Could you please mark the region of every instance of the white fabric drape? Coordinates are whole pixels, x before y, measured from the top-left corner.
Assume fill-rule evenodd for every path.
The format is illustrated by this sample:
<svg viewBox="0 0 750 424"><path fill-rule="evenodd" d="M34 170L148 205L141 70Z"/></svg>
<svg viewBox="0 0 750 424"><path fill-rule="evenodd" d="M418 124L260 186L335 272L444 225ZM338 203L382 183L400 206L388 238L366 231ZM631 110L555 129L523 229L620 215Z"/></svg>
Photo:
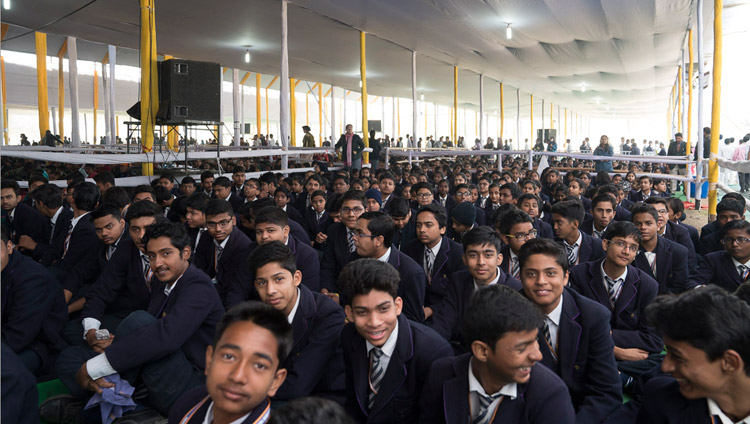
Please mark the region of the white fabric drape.
<svg viewBox="0 0 750 424"><path fill-rule="evenodd" d="M109 143L114 146L117 142L117 134L115 108L115 86L116 78L115 74L116 64L116 46L110 44L108 47L109 65L109 77L108 81L109 85L108 89L109 123Z"/></svg>
<svg viewBox="0 0 750 424"><path fill-rule="evenodd" d="M240 101L239 78L239 69L234 68L236 69L232 69L233 93L233 142L234 146L240 146Z"/></svg>
<svg viewBox="0 0 750 424"><path fill-rule="evenodd" d="M290 102L289 95L290 87L288 63L287 15L287 0L281 0L281 49L280 96L280 133L281 146L283 150L288 150L290 131ZM288 157L282 156L282 169L288 168Z"/></svg>
<svg viewBox="0 0 750 424"><path fill-rule="evenodd" d="M69 92L71 107L71 145L74 147L80 147L79 112L78 83L77 60L77 52L76 37L67 37L67 46L69 65Z"/></svg>

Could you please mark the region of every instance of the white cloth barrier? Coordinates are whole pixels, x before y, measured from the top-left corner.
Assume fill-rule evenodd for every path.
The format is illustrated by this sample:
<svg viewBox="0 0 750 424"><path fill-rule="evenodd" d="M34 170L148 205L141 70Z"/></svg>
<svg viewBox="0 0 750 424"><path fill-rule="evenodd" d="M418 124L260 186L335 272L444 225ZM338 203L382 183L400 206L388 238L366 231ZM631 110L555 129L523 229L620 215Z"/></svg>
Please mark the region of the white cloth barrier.
<svg viewBox="0 0 750 424"><path fill-rule="evenodd" d="M750 161L734 161L717 157L716 159L719 166L730 170L739 172L744 173L750 173Z"/></svg>

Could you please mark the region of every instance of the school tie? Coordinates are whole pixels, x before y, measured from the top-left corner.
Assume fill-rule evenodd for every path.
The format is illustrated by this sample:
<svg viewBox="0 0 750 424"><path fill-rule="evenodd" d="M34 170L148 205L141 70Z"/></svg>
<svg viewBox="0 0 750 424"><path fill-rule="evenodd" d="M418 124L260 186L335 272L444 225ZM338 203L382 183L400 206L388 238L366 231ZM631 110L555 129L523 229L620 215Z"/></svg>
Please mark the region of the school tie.
<svg viewBox="0 0 750 424"><path fill-rule="evenodd" d="M7 218L7 227L10 231L10 235L11 241L15 242L15 237L16 233L14 223L14 217L8 213Z"/></svg>
<svg viewBox="0 0 750 424"><path fill-rule="evenodd" d="M594 228L593 231L593 236L600 239L603 239L603 235L606 229L601 231L599 231Z"/></svg>
<svg viewBox="0 0 750 424"><path fill-rule="evenodd" d="M356 247L354 241L354 235L353 237L354 232L350 230L347 230L348 247L350 252L352 253L356 251Z"/></svg>
<svg viewBox="0 0 750 424"><path fill-rule="evenodd" d="M50 233L49 242L51 245L54 237L54 235L56 223L50 220L51 227L50 228Z"/></svg>
<svg viewBox="0 0 750 424"><path fill-rule="evenodd" d="M571 267L576 265L577 255L574 249L578 246L577 242L570 246L566 241L564 244L567 252L567 256L569 264Z"/></svg>
<svg viewBox="0 0 750 424"><path fill-rule="evenodd" d="M557 361L557 354L556 349L553 344L552 341L549 326L547 321L546 319L544 320L543 331L544 337L547 344L551 353L552 353L553 357L554 360Z"/></svg>
<svg viewBox="0 0 750 424"><path fill-rule="evenodd" d="M148 256L142 254L141 256L144 264L144 279L149 292L151 291L151 281L153 274Z"/></svg>
<svg viewBox="0 0 750 424"><path fill-rule="evenodd" d="M655 279L657 276L656 257L654 254L653 259L650 264L651 270L652 270L652 274L654 277Z"/></svg>
<svg viewBox="0 0 750 424"><path fill-rule="evenodd" d="M317 212L316 215L316 223L320 223L322 217L324 213L325 212Z"/></svg>
<svg viewBox="0 0 750 424"><path fill-rule="evenodd" d="M112 256L115 252L117 247L117 244L116 243L107 247L107 251L105 256L107 261L109 261Z"/></svg>
<svg viewBox="0 0 750 424"><path fill-rule="evenodd" d="M517 257L512 257L511 260L511 274L513 278L520 281L520 265L519 261Z"/></svg>
<svg viewBox="0 0 750 424"><path fill-rule="evenodd" d="M478 396L479 400L479 412L476 417L471 420L472 424L489 424L492 419L492 414L490 414L490 405L498 398L503 395L499 394L492 395L484 395L476 392Z"/></svg>
<svg viewBox="0 0 750 424"><path fill-rule="evenodd" d="M738 268L741 278L741 282L746 282L750 276L750 268L744 265L739 265Z"/></svg>
<svg viewBox="0 0 750 424"><path fill-rule="evenodd" d="M445 207L446 203L447 197L445 198L440 198L440 202L443 207Z"/></svg>
<svg viewBox="0 0 750 424"><path fill-rule="evenodd" d="M480 197L480 206L481 208L485 208L486 203L487 199L487 197Z"/></svg>
<svg viewBox="0 0 750 424"><path fill-rule="evenodd" d="M618 280L614 280L608 276L606 274L604 277L606 283L608 295L610 299L611 304L613 307L617 299L617 294L615 290L615 286Z"/></svg>
<svg viewBox="0 0 750 424"><path fill-rule="evenodd" d="M215 244L215 255L214 270L216 274L218 267L218 263L220 259L223 252L223 248L220 244Z"/></svg>
<svg viewBox="0 0 750 424"><path fill-rule="evenodd" d="M434 254L432 250L433 249L425 248L424 261L424 267L427 277L430 282L432 274L434 262Z"/></svg>
<svg viewBox="0 0 750 424"><path fill-rule="evenodd" d="M372 409L377 394L385 372L381 359L384 353L382 349L374 347L370 351L370 370L369 377L370 391L368 401L368 408Z"/></svg>
<svg viewBox="0 0 750 424"><path fill-rule="evenodd" d="M64 258L68 250L71 237L72 237L72 233L74 228L72 222L69 226L68 232L66 238L64 242L64 250L61 258Z"/></svg>

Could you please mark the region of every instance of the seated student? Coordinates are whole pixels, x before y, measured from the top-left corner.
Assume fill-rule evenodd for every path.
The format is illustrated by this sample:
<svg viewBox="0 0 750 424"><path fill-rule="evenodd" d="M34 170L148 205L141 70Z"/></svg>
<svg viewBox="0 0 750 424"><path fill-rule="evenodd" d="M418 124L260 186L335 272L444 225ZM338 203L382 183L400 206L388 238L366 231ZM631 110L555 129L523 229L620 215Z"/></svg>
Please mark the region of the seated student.
<svg viewBox="0 0 750 424"><path fill-rule="evenodd" d="M698 246L698 253L700 253L699 234L696 228L681 221L685 220L684 203L679 198L669 197L667 203L669 216L669 220L680 226L682 226L687 229L694 246Z"/></svg>
<svg viewBox="0 0 750 424"><path fill-rule="evenodd" d="M314 292L320 292L320 264L318 256L313 248L290 235L287 215L280 208L269 207L258 210L255 217L255 231L257 244L260 245L273 241L277 241L281 242L291 250L296 259L297 266L302 274L302 282L306 287Z"/></svg>
<svg viewBox="0 0 750 424"><path fill-rule="evenodd" d="M450 218L452 223L451 227L452 231L451 239L460 243L463 237L466 233L479 226L476 220L476 212L474 206L467 202L461 202L453 208Z"/></svg>
<svg viewBox="0 0 750 424"><path fill-rule="evenodd" d="M252 240L256 239L255 238L254 216L258 211L268 206L276 206L273 197L266 197L257 200L249 204L243 204L240 209L236 209L237 213L240 217L241 231L247 235ZM310 240L303 226L295 220L288 218L288 223L290 227L290 234L292 235L302 242L309 244Z"/></svg>
<svg viewBox="0 0 750 424"><path fill-rule="evenodd" d="M357 219L366 211L366 200L363 192L350 190L343 195L341 211L341 222L335 223L328 228L324 251L323 261L321 263L321 285L323 293L338 293L337 277L345 265L354 257L356 250L354 238L357 225Z"/></svg>
<svg viewBox="0 0 750 424"><path fill-rule="evenodd" d="M722 225L717 219L703 226L700 231L700 238L704 237L711 233L719 231ZM734 192L732 193L726 193L722 198L722 200L727 199L733 199L738 200L741 204L743 209L741 215L744 216L746 205L746 200L741 193Z"/></svg>
<svg viewBox="0 0 750 424"><path fill-rule="evenodd" d="M396 182L395 177L390 171L385 171L380 174L378 182L378 187L381 192L381 196L382 204L381 209L387 213L390 212L391 202L397 197L394 193L396 186Z"/></svg>
<svg viewBox="0 0 750 424"><path fill-rule="evenodd" d="M38 243L34 241L31 237L24 235L20 237L19 244L23 247L33 252L33 258L45 266L49 266L55 258L56 254L56 247L63 244L69 228L70 222L73 217L73 211L63 206L62 190L57 186L53 184L46 184L39 187L34 191L35 207L42 215L48 219L45 223L45 233L49 234L49 239Z"/></svg>
<svg viewBox="0 0 750 424"><path fill-rule="evenodd" d="M137 201L147 200L156 203L156 198L154 189L148 184L145 184L134 187L132 192L133 202L139 202Z"/></svg>
<svg viewBox="0 0 750 424"><path fill-rule="evenodd" d="M45 234L45 224L46 218L35 209L21 201L20 188L16 181L9 179L2 179L0 193L0 201L5 218L10 240L15 244L18 244L20 239L24 234L37 243L43 243L49 240L49 234Z"/></svg>
<svg viewBox="0 0 750 424"><path fill-rule="evenodd" d="M550 210L553 220L553 227L556 237L556 241L565 247L566 253L571 267L591 261L596 261L604 257L601 241L590 236L579 230L579 227L583 221L585 213L583 206L579 201L572 200L555 203Z"/></svg>
<svg viewBox="0 0 750 424"><path fill-rule="evenodd" d="M251 250L251 240L237 228L235 215L230 203L224 200L212 199L206 207L206 222L208 237L203 238L197 247L193 261L194 266L208 275L217 291L222 302L226 304L227 300L227 294L235 287L248 283L245 262ZM220 191L224 187L218 186Z"/></svg>
<svg viewBox="0 0 750 424"><path fill-rule="evenodd" d="M474 211L474 219L477 223L477 225L486 225L486 215L484 210L474 205L471 201L471 190L468 184L458 184L454 189L454 200L456 201L456 205L449 213L449 218L452 218L455 210L455 207L462 203L468 203L473 207ZM502 197L502 190L501 195Z"/></svg>
<svg viewBox="0 0 750 424"><path fill-rule="evenodd" d="M180 182L179 186L179 190L180 194L188 197L193 195L196 191L196 182L194 178L190 176L184 176Z"/></svg>
<svg viewBox="0 0 750 424"><path fill-rule="evenodd" d="M589 199L583 196L585 190L585 186L582 180L578 178L572 178L568 184L567 197L573 197L578 200L583 204L585 211L590 211L592 208L592 201Z"/></svg>
<svg viewBox="0 0 750 424"><path fill-rule="evenodd" d="M739 286L750 279L750 223L744 220L734 220L726 223L717 234L722 236L721 240L724 250L707 254L698 270L690 278L689 284L694 285L717 285L731 292L735 291Z"/></svg>
<svg viewBox="0 0 750 424"><path fill-rule="evenodd" d="M147 309L150 300L153 272L150 266L142 240L146 227L156 222L165 221L157 204L146 201L138 201L130 207L126 218L130 239L122 241L98 278L86 292L84 306L79 320L72 320L66 325L63 336L69 344L82 345L82 335L86 344L93 349L101 349L102 341L96 338L96 331L102 329L114 331L123 319L134 311Z"/></svg>
<svg viewBox="0 0 750 424"><path fill-rule="evenodd" d="M666 199L661 197L650 197L643 202L652 205L656 210L658 214L658 234L687 248L688 250L688 267L690 273L697 267L697 262L696 251L690 239L688 231L684 227L678 226L668 219L668 211Z"/></svg>
<svg viewBox="0 0 750 424"><path fill-rule="evenodd" d="M243 195L244 203L251 203L258 199L259 193L259 187L260 183L257 178L251 178L246 180L243 186Z"/></svg>
<svg viewBox="0 0 750 424"><path fill-rule="evenodd" d="M305 179L305 190L301 193L298 194L295 200L295 206L299 212L305 211L311 207L311 197L314 192L319 191L325 192L325 188L321 176L317 174L312 174Z"/></svg>
<svg viewBox="0 0 750 424"><path fill-rule="evenodd" d="M410 207L416 209L433 203L438 204L435 200L435 190L430 183L426 182L421 182L414 185L411 189L413 196L416 200L410 201Z"/></svg>
<svg viewBox="0 0 750 424"><path fill-rule="evenodd" d="M67 310L63 296L54 277L47 269L30 258L15 250L4 228L1 236L0 263L2 290L2 324L1 329L3 346L8 346L32 374L39 375L47 373L51 370L54 358L66 344L59 335L67 319Z"/></svg>
<svg viewBox="0 0 750 424"><path fill-rule="evenodd" d="M514 183L508 183L501 186L499 190L499 204L517 204L519 197L523 194L520 188Z"/></svg>
<svg viewBox="0 0 750 424"><path fill-rule="evenodd" d="M403 300L404 313L409 319L421 323L426 319L424 310L426 287L426 277L424 269L405 253L393 248L391 244L395 230L395 225L392 219L384 212L365 212L357 220L355 230L353 235L357 257L376 259L390 264L397 270L400 276L400 281L398 287L398 294Z"/></svg>
<svg viewBox="0 0 750 424"><path fill-rule="evenodd" d="M518 255L522 246L529 240L536 238L538 235L537 230L533 227L531 217L523 211L516 209L512 209L505 214L499 224L499 234L503 243L500 253L502 254L502 262L500 265L501 270L508 275L516 280L520 281L520 263Z"/></svg>
<svg viewBox="0 0 750 424"><path fill-rule="evenodd" d="M629 210L635 203L632 202L625 198L624 190L622 185L606 184L608 185L600 186L597 190L597 195L602 194L610 194L616 203L615 206L615 214L613 220L618 221L631 222L632 217Z"/></svg>
<svg viewBox="0 0 750 424"><path fill-rule="evenodd" d="M660 369L672 375L653 378L646 383L644 403L638 416L637 423L678 423L682 424L705 423L736 423L747 422L750 412L750 337L750 306L735 296L716 287L708 287L689 291L675 297L659 297L646 311L649 319L663 335L668 350Z"/></svg>
<svg viewBox="0 0 750 424"><path fill-rule="evenodd" d="M652 181L651 177L645 175L638 178L640 189L637 191L631 191L629 198L632 202L641 202L647 200L648 198L657 194L652 191Z"/></svg>
<svg viewBox="0 0 750 424"><path fill-rule="evenodd" d="M490 204L489 195L489 187L491 182L491 178L487 173L477 179L478 194L479 194L478 198L475 204L486 211L487 211L487 205Z"/></svg>
<svg viewBox="0 0 750 424"><path fill-rule="evenodd" d="M214 175L212 171L207 170L200 173L200 184L201 186L198 191L202 192L210 197L213 196L213 189Z"/></svg>
<svg viewBox="0 0 750 424"><path fill-rule="evenodd" d="M610 324L615 347L614 353L625 389L630 389L634 378L652 368L660 362L663 345L661 340L652 327L646 322L644 310L651 303L658 293L658 283L644 272L631 265L639 249L641 237L637 227L633 223L618 222L612 224L605 234L603 244L606 254L604 259L582 264L572 268L570 272L570 286L579 293L607 307L611 312Z"/></svg>
<svg viewBox="0 0 750 424"><path fill-rule="evenodd" d="M325 295L312 291L299 283L305 278L298 268L299 263L289 248L278 241L271 241L256 248L250 255L248 262L252 284L262 301L283 312L294 329L294 343L286 360L282 362L281 367L287 369L287 377L284 383L278 390L274 399L286 401L305 396L340 396L343 400L344 380L344 368L339 343L339 339L345 320L343 309Z"/></svg>
<svg viewBox="0 0 750 424"><path fill-rule="evenodd" d="M744 205L735 199L724 197L718 204L716 208L717 216L716 220L719 224L719 231L715 231L700 238L698 253L705 256L713 252L717 252L722 251L724 247L721 242L723 236L721 230L725 224L731 221L744 219Z"/></svg>
<svg viewBox="0 0 750 424"><path fill-rule="evenodd" d="M603 193L595 196L590 202L591 207L592 219L584 221L581 225L580 230L585 233L601 240L609 224L614 220L616 204L616 200L609 194Z"/></svg>
<svg viewBox="0 0 750 424"><path fill-rule="evenodd" d="M191 241L190 244L192 251L195 252L199 244L202 237L208 237L206 225L206 218L205 214L207 205L211 199L201 191L192 195L187 199L186 206L186 230Z"/></svg>
<svg viewBox="0 0 750 424"><path fill-rule="evenodd" d="M541 201L537 195L527 193L522 195L518 199L518 205L520 210L528 214L533 220L533 225L539 237L554 239L554 232L552 227L550 224L539 218L540 213Z"/></svg>
<svg viewBox="0 0 750 424"><path fill-rule="evenodd" d="M543 359L537 340L538 329L543 325L542 315L535 306L512 288L495 285L482 288L472 295L461 323L461 332L471 351L455 358L445 358L435 362L431 368L420 403L420 413L419 422L424 424L449 423L575 423L575 413L570 397L563 381L552 371L538 362Z"/></svg>
<svg viewBox="0 0 750 424"><path fill-rule="evenodd" d="M86 289L97 280L122 241L130 238L126 230L125 220L121 218L120 211L114 204L102 204L91 212L89 216L95 230L98 240L96 247L90 246L88 255L74 267L62 283L63 290L69 313L82 309L85 299Z"/></svg>
<svg viewBox="0 0 750 424"><path fill-rule="evenodd" d="M260 198L268 197L273 198L273 194L274 194L279 182L278 176L272 172L269 171L261 175L259 179L260 185Z"/></svg>
<svg viewBox="0 0 750 424"><path fill-rule="evenodd" d="M157 185L154 190L155 194L156 203L163 209L164 216L169 220L173 222L177 222L178 218L172 210L172 204L176 198L166 187Z"/></svg>
<svg viewBox="0 0 750 424"><path fill-rule="evenodd" d="M358 423L415 423L418 415L418 401L424 389L431 364L437 359L452 356L449 344L431 329L408 319L402 314L403 300L398 295L400 278L397 271L391 266L375 259L359 259L346 265L339 276L339 284L346 300L345 311L349 322L342 331L341 342L346 370L346 409Z"/></svg>
<svg viewBox="0 0 750 424"><path fill-rule="evenodd" d="M270 413L270 397L275 395L285 380L288 371L281 366L288 356L293 344L292 328L283 313L267 305L257 302L246 302L231 309L220 319L212 345L206 348L206 383L191 390L178 399L169 411L169 424L233 423L246 424L267 423Z"/></svg>
<svg viewBox="0 0 750 424"><path fill-rule="evenodd" d="M403 252L410 257L420 266L424 268L427 279L427 289L425 301L425 315L428 319L433 313L432 306L440 304L445 294L446 287L449 282L449 276L458 270L466 268L462 260L463 249L462 245L449 239L445 235L447 224L447 216L443 206L433 203L420 208L416 216L417 239L410 242L407 246L403 248Z"/></svg>
<svg viewBox="0 0 750 424"><path fill-rule="evenodd" d="M372 212L381 211L382 202L380 192L376 189L368 189L365 193L367 204L367 211Z"/></svg>
<svg viewBox="0 0 750 424"><path fill-rule="evenodd" d="M170 408L183 393L205 383L206 352L224 310L220 300L209 278L189 262L191 254L188 237L182 225L165 222L150 225L143 236L143 243L156 279L153 284L153 292L147 309L135 311L122 321L115 332L116 338L110 337L98 353L82 347L72 346L63 350L57 361L58 376L73 396L62 399L52 398L46 402L54 402L64 413L57 415L65 417L71 403L89 398L92 392L101 393L102 389L115 386L105 378L117 374L137 389L144 385L148 392L147 401L159 414L167 416ZM50 404L47 409L55 410Z"/></svg>
<svg viewBox="0 0 750 424"><path fill-rule="evenodd" d="M416 211L410 208L408 199L397 197L392 200L389 212L388 212L396 225L396 231L392 245L401 250L405 248L408 244L417 239L416 226Z"/></svg>
<svg viewBox="0 0 750 424"><path fill-rule="evenodd" d="M326 211L326 197L325 192L318 190L311 194L311 207L306 208L303 223L308 235L311 240L315 240L318 235L323 232L321 229L323 223L328 220L330 215Z"/></svg>
<svg viewBox="0 0 750 424"><path fill-rule="evenodd" d="M289 218L299 223L304 223L303 217L297 209L296 209L289 203L291 194L290 194L289 190L284 187L278 187L274 193L273 199L276 204L276 206L286 213Z"/></svg>
<svg viewBox="0 0 750 424"><path fill-rule="evenodd" d="M450 185L447 179L443 179L437 183L437 194L436 201L442 205L446 210L449 214L456 203L455 199L450 194ZM497 201L494 202L497 203Z"/></svg>
<svg viewBox="0 0 750 424"><path fill-rule="evenodd" d="M220 176L213 183L213 197L220 200L224 200L230 203L233 209L234 210L238 210L240 206L244 203L244 199L231 191L231 182L228 177Z"/></svg>
<svg viewBox="0 0 750 424"><path fill-rule="evenodd" d="M525 296L535 304L544 315L543 331L539 332L538 341L543 358L540 362L560 376L567 386L577 413L576 420L580 423L601 423L622 403L622 393L613 351L614 347L609 323L610 313L608 309L566 287L569 275L567 258L563 249L551 240L535 239L524 244L520 251L521 279Z"/></svg>
<svg viewBox="0 0 750 424"><path fill-rule="evenodd" d="M65 275L72 270L74 266L86 256L92 247L96 245L98 240L91 221L88 214L96 208L100 198L98 189L94 183L84 182L75 187L72 204L73 215L65 238L62 243L56 246L56 258L53 262L51 270L60 281L64 280Z"/></svg>
<svg viewBox="0 0 750 424"><path fill-rule="evenodd" d="M491 216L495 210L501 206L500 199L500 185L496 183L491 183L488 188L488 197L484 207L485 212L486 216Z"/></svg>
<svg viewBox="0 0 750 424"><path fill-rule="evenodd" d="M458 271L451 275L445 291L445 296L441 304L436 306L431 327L447 340L457 345L463 341L460 331L460 324L473 293L482 287L495 284L508 286L516 290L520 290L521 286L519 281L509 276L498 267L504 259L500 252L502 244L501 240L497 233L489 227L484 226L473 229L464 236L464 242L463 260L467 269Z"/></svg>
<svg viewBox="0 0 750 424"><path fill-rule="evenodd" d="M657 235L657 226L658 214L652 205L645 204L636 204L631 211L633 222L639 230L641 236L640 249L632 264L658 282L659 286L659 294L672 293L678 293L695 287L695 284L688 284L688 270L687 263L688 253L685 247L663 237Z"/></svg>
<svg viewBox="0 0 750 424"><path fill-rule="evenodd" d="M232 184L231 188L232 192L241 198L245 199L244 187L246 175L245 172L245 168L239 165L233 166L232 177Z"/></svg>
<svg viewBox="0 0 750 424"><path fill-rule="evenodd" d="M657 178L653 180L653 184L652 189L653 195L667 198L671 197L668 188L667 184L665 179L661 178Z"/></svg>
<svg viewBox="0 0 750 424"><path fill-rule="evenodd" d="M3 341L1 345L1 379L0 383L2 390L0 409L0 419L5 423L30 424L38 424L40 420L38 407L39 397L35 376L25 367L23 363L11 348Z"/></svg>

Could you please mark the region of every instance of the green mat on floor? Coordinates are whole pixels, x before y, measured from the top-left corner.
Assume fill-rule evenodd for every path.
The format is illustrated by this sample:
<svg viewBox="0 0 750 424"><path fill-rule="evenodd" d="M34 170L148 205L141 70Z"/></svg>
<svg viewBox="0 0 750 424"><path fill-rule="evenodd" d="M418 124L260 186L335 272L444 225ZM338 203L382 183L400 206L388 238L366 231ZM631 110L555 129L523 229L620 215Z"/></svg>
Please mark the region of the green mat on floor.
<svg viewBox="0 0 750 424"><path fill-rule="evenodd" d="M53 396L70 393L69 392L59 379L52 380L37 384L38 393L39 399L39 406L47 399ZM47 424L47 422L41 419L40 424Z"/></svg>

